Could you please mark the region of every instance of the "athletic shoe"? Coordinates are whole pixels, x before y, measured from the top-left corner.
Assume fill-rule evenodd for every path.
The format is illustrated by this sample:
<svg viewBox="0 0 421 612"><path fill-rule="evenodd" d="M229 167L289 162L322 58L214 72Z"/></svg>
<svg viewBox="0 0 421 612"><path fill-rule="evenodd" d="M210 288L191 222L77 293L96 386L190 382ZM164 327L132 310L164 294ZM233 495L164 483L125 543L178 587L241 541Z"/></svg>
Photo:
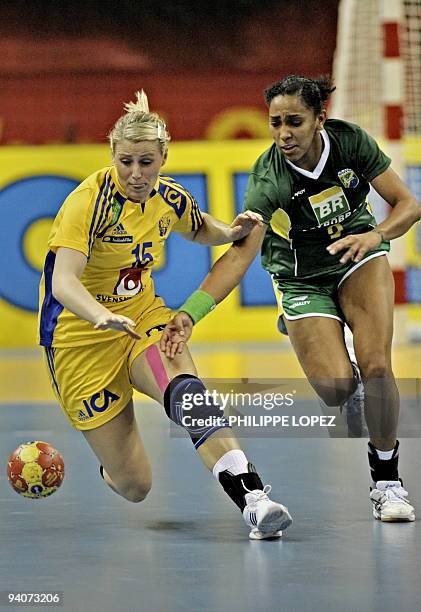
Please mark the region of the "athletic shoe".
<svg viewBox="0 0 421 612"><path fill-rule="evenodd" d="M246 523L251 529L249 538L254 540L272 538L278 538L282 536L282 531L291 525L292 519L286 507L269 499L268 494L271 490L271 486L267 485L261 490L256 489L245 494L246 505L243 511L243 516Z"/></svg>
<svg viewBox="0 0 421 612"><path fill-rule="evenodd" d="M348 437L353 438L368 437L368 431L364 414L364 402L365 394L360 372L357 364L352 361L352 365L354 372L354 376L357 381L357 386L355 390L340 407L340 411L344 415L348 429Z"/></svg>
<svg viewBox="0 0 421 612"><path fill-rule="evenodd" d="M400 481L389 481L383 480L376 483L376 488L372 489L370 493L370 498L373 504L373 516L377 519L386 522L415 521L415 512L414 508L407 499L408 493L403 487Z"/></svg>

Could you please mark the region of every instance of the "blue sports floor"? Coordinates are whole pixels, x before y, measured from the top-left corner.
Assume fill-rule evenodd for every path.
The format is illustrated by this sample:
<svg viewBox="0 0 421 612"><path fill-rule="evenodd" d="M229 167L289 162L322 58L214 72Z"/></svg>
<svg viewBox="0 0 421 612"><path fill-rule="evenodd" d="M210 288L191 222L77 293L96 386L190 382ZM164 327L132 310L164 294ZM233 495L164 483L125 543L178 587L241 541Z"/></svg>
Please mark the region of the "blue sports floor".
<svg viewBox="0 0 421 612"><path fill-rule="evenodd" d="M260 472L263 481L274 486L271 496L288 506L295 520L280 541L250 541L241 515L197 457L189 440L170 437L168 422L159 406L137 398L136 411L143 438L151 459L154 481L151 493L142 504L130 504L111 491L99 477L97 462L82 436L70 428L45 386L45 399L39 391L46 383L38 355L2 356L6 363L0 398L0 453L4 463L0 476L0 591L63 591L65 612L127 611L164 612L250 612L256 610L361 612L370 611L395 612L421 609L421 520L408 524L383 524L373 520L368 495L368 472L365 440L293 438L244 438L243 447ZM5 471L8 454L20 443L32 439L46 440L58 448L65 458L66 476L61 490L45 500L26 500L15 493L7 482ZM401 439L400 469L411 499L421 518L421 444L418 438ZM248 349L250 362L294 360L290 353ZM20 379L16 370L14 402L10 395L10 369L15 361L27 367L28 377ZM197 358L209 376L212 356L204 350ZM28 401L30 380L36 402ZM24 610L10 605L0 609Z"/></svg>

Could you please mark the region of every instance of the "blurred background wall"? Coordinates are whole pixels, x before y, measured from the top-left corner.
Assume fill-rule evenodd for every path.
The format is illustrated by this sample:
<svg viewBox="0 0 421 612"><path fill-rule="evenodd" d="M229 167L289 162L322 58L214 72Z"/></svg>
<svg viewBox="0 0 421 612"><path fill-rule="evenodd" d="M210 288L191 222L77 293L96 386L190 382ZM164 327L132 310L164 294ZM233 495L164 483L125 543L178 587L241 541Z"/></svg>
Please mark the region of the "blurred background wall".
<svg viewBox="0 0 421 612"><path fill-rule="evenodd" d="M123 102L131 99L134 91L144 87L154 108L166 116L174 140L195 140L211 137L262 136L262 127L252 114L253 121L247 120L247 113L240 114L235 122L227 120L227 110L240 108L263 112L262 89L288 73L313 75L331 71L336 36L337 0L325 0L321 3L314 0L207 0L157 2L150 0L90 1L82 3L48 0L35 2L19 0L0 6L1 143L39 144L43 143L104 142L105 135L121 112Z"/></svg>

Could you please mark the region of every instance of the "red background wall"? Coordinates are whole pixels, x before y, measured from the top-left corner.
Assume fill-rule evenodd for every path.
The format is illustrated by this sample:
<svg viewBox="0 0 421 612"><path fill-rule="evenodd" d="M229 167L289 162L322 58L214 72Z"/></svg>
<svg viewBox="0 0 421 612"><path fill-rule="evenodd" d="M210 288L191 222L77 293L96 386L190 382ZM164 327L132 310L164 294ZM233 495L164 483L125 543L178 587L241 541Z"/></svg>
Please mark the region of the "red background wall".
<svg viewBox="0 0 421 612"><path fill-rule="evenodd" d="M314 1L228 0L173 2L168 6L151 1L89 2L85 8L64 0L58 3L48 0L33 3L19 0L12 5L0 7L0 68L1 88L0 99L1 143L102 142L111 126L122 111L123 102L131 100L136 89L143 88L147 91L152 108L166 116L173 139L205 139L207 126L218 112L231 107L246 106L264 110L262 91L269 84L288 74L315 75L331 71L336 36L337 0Z"/></svg>

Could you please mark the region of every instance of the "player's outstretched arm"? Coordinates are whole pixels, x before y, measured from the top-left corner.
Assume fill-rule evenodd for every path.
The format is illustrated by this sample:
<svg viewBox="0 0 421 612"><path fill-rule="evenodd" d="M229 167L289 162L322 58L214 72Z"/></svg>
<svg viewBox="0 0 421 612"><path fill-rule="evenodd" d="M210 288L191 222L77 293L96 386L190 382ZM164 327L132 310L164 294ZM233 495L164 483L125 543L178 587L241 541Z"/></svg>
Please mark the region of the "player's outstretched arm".
<svg viewBox="0 0 421 612"><path fill-rule="evenodd" d="M181 235L189 240L206 245L216 246L231 243L242 239L250 233L255 226L263 227L263 222L260 214L252 211L247 211L238 215L230 225L225 224L206 213L202 213L203 219L203 223L196 232L184 233Z"/></svg>
<svg viewBox="0 0 421 612"><path fill-rule="evenodd" d="M69 248L61 247L57 249L52 282L52 291L56 300L77 316L93 324L96 329L113 329L125 332L135 339L140 339L139 335L134 331L135 323L127 317L113 313L96 301L79 280L85 268L87 261L86 257L82 252Z"/></svg>
<svg viewBox="0 0 421 612"><path fill-rule="evenodd" d="M267 227L262 221L262 224L256 225L246 237L239 241L234 243L215 263L209 273L201 284L200 289L213 297L215 304L219 304L239 284L247 270L256 256L260 251Z"/></svg>
<svg viewBox="0 0 421 612"><path fill-rule="evenodd" d="M240 241L236 242L217 260L197 291L192 294L180 308L179 312L167 325L160 340L160 347L167 357L172 358L183 351L184 345L191 336L193 325L205 316L233 290L239 283L250 265L260 250L266 231L267 225L256 225L246 237Z"/></svg>

